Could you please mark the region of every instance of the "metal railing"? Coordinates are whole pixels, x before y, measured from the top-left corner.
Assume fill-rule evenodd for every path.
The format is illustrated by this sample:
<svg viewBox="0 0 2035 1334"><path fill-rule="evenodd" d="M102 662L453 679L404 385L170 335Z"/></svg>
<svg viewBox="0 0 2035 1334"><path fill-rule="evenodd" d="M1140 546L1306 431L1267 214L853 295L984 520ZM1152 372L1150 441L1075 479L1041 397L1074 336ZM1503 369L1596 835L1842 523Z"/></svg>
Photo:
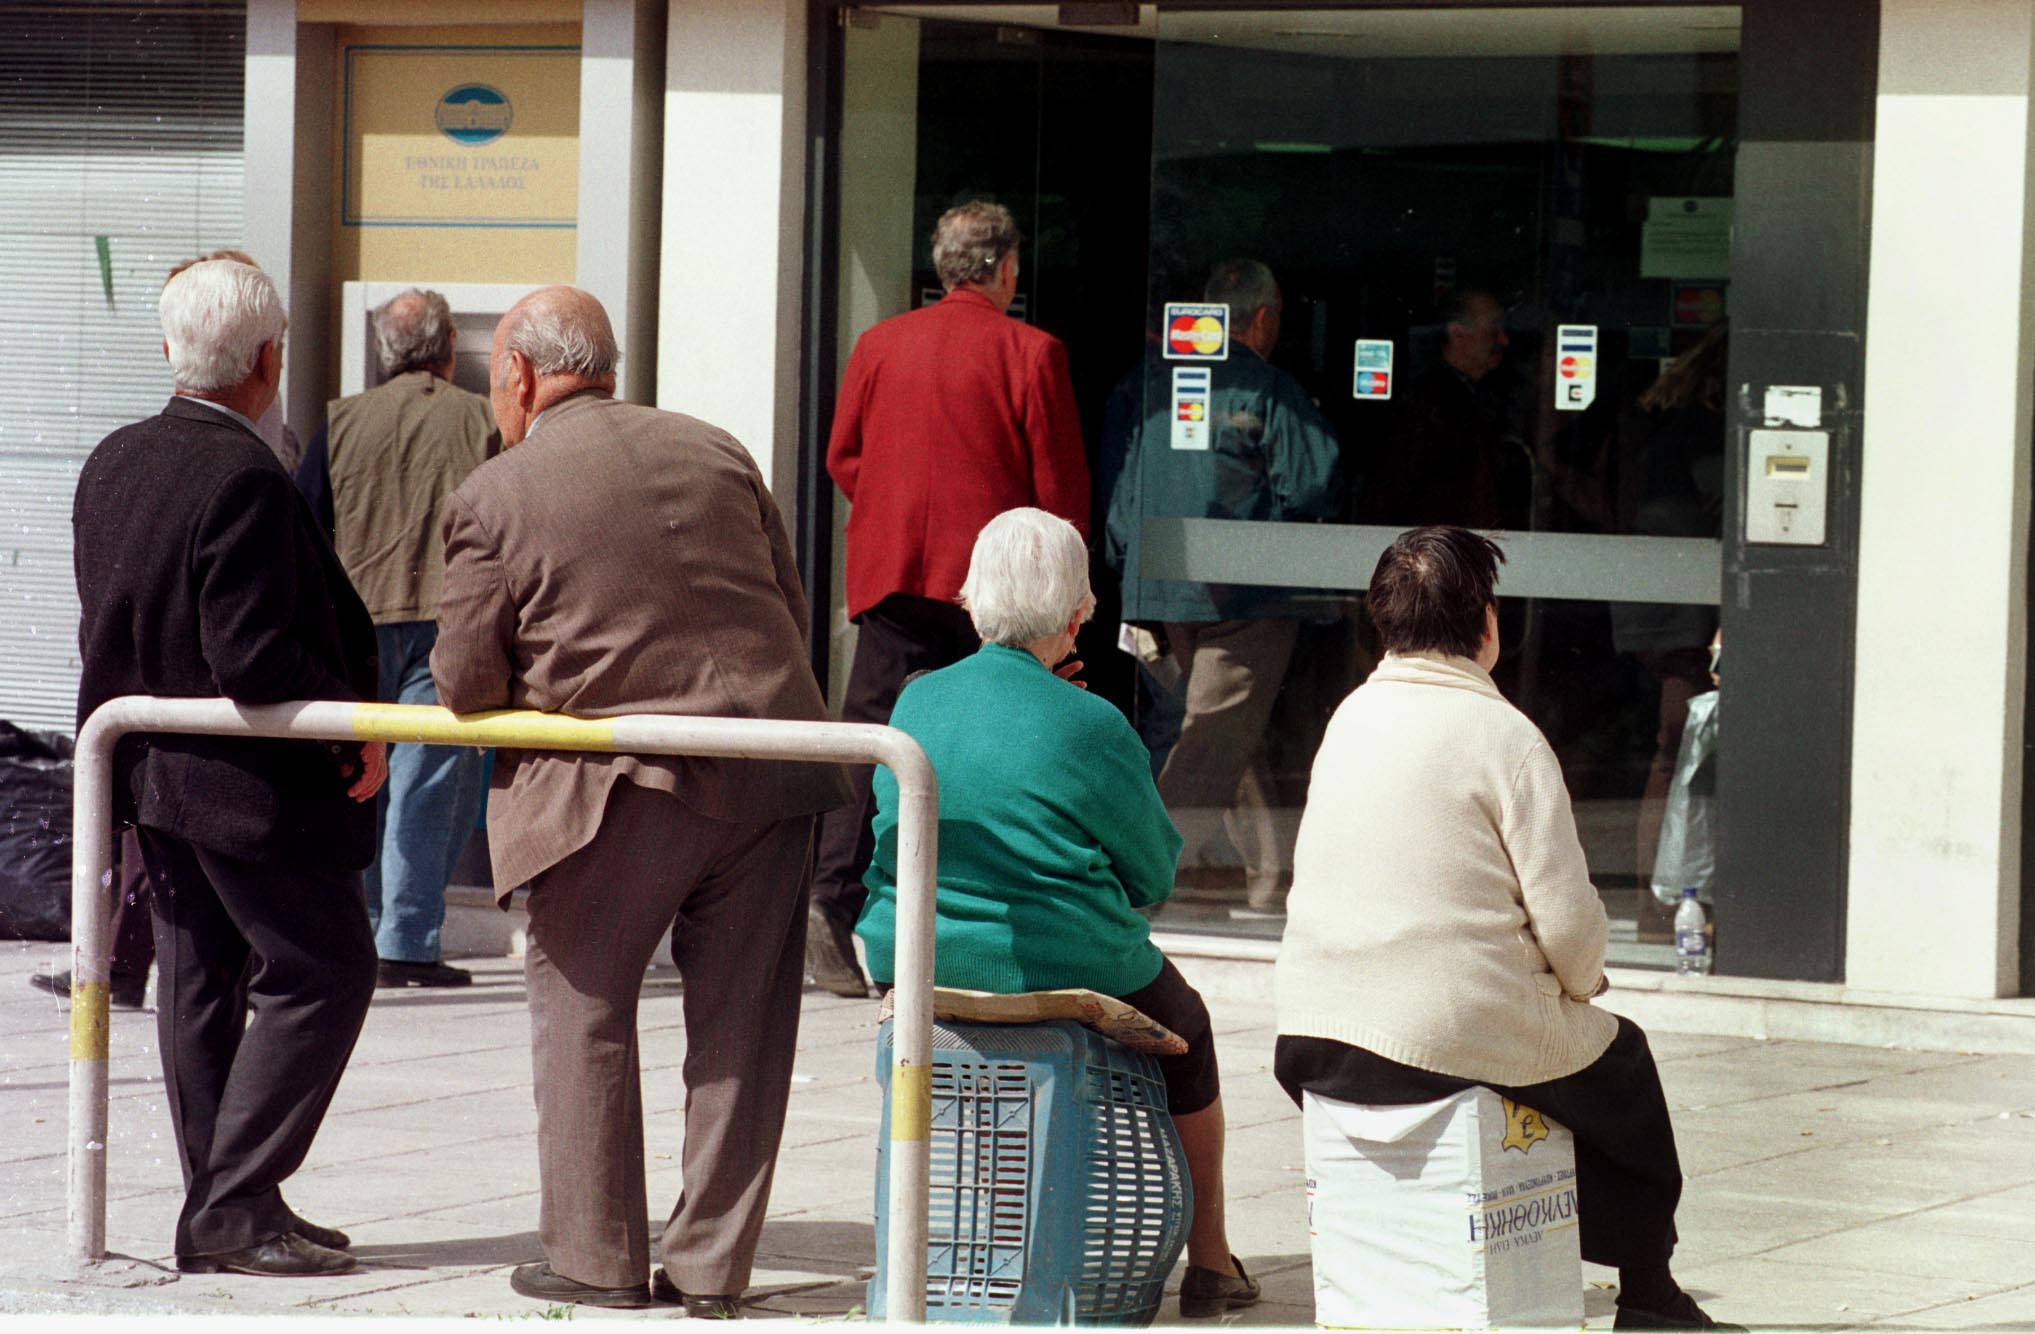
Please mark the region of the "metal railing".
<svg viewBox="0 0 2035 1334"><path fill-rule="evenodd" d="M116 741L131 732L439 744L879 764L891 769L899 788L895 1036L890 1100L891 1168L889 1181L886 1284L891 1320L922 1324L925 1315L937 788L933 770L919 746L902 731L878 725L641 715L590 719L517 710L461 715L429 706L305 701L242 707L224 699L165 699L129 695L109 701L93 713L78 735L75 755L72 994L68 1169L68 1253L81 1266L105 1259L113 758Z"/></svg>

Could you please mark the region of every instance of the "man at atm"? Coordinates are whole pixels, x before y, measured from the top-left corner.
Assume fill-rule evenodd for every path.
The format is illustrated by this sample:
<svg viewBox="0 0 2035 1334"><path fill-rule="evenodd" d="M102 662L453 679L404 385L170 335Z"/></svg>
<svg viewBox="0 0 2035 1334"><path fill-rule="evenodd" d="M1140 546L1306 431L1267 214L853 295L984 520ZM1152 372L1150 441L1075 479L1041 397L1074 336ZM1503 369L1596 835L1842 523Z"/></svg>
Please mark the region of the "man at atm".
<svg viewBox="0 0 2035 1334"><path fill-rule="evenodd" d="M1185 676L1185 713L1179 736L1157 778L1160 793L1187 841L1184 860L1193 858L1221 818L1244 865L1248 902L1257 911L1280 912L1291 873L1267 798L1262 741L1298 637L1299 622L1291 602L1276 590L1148 577L1143 568L1142 529L1145 518L1207 518L1266 521L1339 519L1345 495L1337 436L1299 381L1269 362L1281 330L1282 296L1273 272L1259 260L1239 258L1217 263L1204 285L1204 301L1228 306L1229 346L1221 361L1154 360L1146 380L1144 410L1110 505L1106 553L1123 571L1124 619L1163 624L1170 650Z"/></svg>

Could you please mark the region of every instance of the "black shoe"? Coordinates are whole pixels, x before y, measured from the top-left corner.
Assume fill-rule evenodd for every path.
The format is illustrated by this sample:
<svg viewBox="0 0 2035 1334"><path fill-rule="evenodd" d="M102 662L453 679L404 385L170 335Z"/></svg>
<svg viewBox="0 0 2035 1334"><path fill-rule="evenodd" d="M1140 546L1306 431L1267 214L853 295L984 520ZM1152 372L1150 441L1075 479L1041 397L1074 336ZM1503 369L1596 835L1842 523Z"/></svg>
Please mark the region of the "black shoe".
<svg viewBox="0 0 2035 1334"><path fill-rule="evenodd" d="M1618 1305L1612 1328L1616 1330L1643 1330L1662 1331L1685 1330L1713 1330L1745 1334L1746 1327L1719 1321L1710 1316L1685 1291L1680 1293L1661 1310L1655 1311L1622 1304Z"/></svg>
<svg viewBox="0 0 2035 1334"><path fill-rule="evenodd" d="M1190 1264L1180 1290L1180 1313L1183 1318L1202 1318L1221 1315L1229 1311L1256 1303L1262 1294L1259 1285L1250 1278L1239 1260L1232 1255L1232 1263L1238 1272L1234 1277L1211 1270Z"/></svg>
<svg viewBox="0 0 2035 1334"><path fill-rule="evenodd" d="M146 978L140 980L116 979L109 986L109 1004L112 1009L141 1010L145 1008L146 992ZM71 974L69 969L51 974L38 973L29 976L30 985L67 1000L71 994Z"/></svg>
<svg viewBox="0 0 2035 1334"><path fill-rule="evenodd" d="M693 1318L716 1319L739 1319L739 1295L690 1295L681 1293L663 1268L659 1267L653 1274L650 1291L656 1301L667 1304L683 1304L687 1316Z"/></svg>
<svg viewBox="0 0 2035 1334"><path fill-rule="evenodd" d="M472 983L472 975L469 971L448 965L440 961L418 962L383 959L379 961L377 989L416 987L460 987Z"/></svg>
<svg viewBox="0 0 2035 1334"><path fill-rule="evenodd" d="M320 1226L296 1217L292 1228L296 1234L317 1245L334 1250L349 1250L352 1244L349 1235L337 1229Z"/></svg>
<svg viewBox="0 0 2035 1334"><path fill-rule="evenodd" d="M605 1288L578 1282L555 1272L547 1261L519 1265L511 1274L511 1287L518 1294L540 1300L614 1308L642 1308L651 1305L648 1290L642 1285Z"/></svg>
<svg viewBox="0 0 2035 1334"><path fill-rule="evenodd" d="M810 902L806 948L806 965L814 983L829 992L843 997L866 998L869 994L868 984L857 961L850 924L843 921L818 900Z"/></svg>
<svg viewBox="0 0 2035 1334"><path fill-rule="evenodd" d="M358 1266L355 1257L342 1251L322 1246L293 1232L280 1234L256 1245L241 1250L177 1257L176 1264L179 1271L194 1274L235 1273L262 1276L328 1276L350 1272Z"/></svg>

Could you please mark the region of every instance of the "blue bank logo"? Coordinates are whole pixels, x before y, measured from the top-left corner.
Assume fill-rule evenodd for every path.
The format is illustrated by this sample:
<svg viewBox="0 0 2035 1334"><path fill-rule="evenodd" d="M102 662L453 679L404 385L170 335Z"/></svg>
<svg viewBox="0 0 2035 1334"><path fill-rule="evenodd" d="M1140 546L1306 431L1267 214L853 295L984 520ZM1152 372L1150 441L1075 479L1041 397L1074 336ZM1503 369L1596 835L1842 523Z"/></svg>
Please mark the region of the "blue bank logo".
<svg viewBox="0 0 2035 1334"><path fill-rule="evenodd" d="M464 145L483 145L498 138L509 129L512 121L512 108L507 96L498 89L484 84L463 84L450 90L440 98L435 110L436 127L449 138Z"/></svg>

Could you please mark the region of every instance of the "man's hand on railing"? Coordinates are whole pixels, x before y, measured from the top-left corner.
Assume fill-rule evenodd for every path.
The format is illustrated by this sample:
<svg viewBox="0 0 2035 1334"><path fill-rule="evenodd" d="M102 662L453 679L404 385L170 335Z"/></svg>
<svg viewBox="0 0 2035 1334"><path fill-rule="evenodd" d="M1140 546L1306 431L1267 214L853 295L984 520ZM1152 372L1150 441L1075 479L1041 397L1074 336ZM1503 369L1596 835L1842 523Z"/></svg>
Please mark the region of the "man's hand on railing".
<svg viewBox="0 0 2035 1334"><path fill-rule="evenodd" d="M362 744L363 765L361 774L347 790L347 795L357 802L365 802L373 798L386 780L388 774L385 742L371 741ZM342 775L350 774L352 765L342 766Z"/></svg>

